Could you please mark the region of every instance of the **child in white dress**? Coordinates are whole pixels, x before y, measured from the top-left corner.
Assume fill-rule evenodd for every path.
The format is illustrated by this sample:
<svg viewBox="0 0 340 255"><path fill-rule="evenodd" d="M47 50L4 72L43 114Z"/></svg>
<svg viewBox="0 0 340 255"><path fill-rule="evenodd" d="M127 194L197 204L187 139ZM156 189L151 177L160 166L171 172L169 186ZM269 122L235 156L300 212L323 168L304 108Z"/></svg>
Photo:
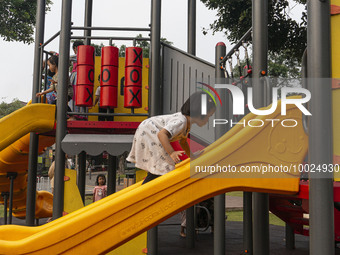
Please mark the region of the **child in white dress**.
<svg viewBox="0 0 340 255"><path fill-rule="evenodd" d="M180 162L180 156L184 153L192 157L189 146L187 142L187 137L192 124L195 124L201 127L208 123L209 117L213 115L216 109L214 101L207 95L207 115L201 115L201 100L203 92L196 92L185 102L181 109L181 111L173 114L156 116L147 119L142 122L137 129L134 138L131 151L127 158L127 161L133 162L137 168L138 168L148 171L148 174L143 183L143 184L169 172L175 168L175 164ZM179 141L183 151L175 151L169 142Z"/></svg>

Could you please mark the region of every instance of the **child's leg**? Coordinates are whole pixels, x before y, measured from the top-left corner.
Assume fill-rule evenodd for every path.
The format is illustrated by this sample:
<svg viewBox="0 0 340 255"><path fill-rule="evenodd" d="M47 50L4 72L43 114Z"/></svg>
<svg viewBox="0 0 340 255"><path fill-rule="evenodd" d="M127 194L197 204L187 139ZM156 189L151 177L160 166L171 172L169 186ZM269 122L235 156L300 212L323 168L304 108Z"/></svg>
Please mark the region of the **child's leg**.
<svg viewBox="0 0 340 255"><path fill-rule="evenodd" d="M149 172L148 173L142 184L142 185L159 177L161 175L156 175Z"/></svg>
<svg viewBox="0 0 340 255"><path fill-rule="evenodd" d="M180 212L181 216L181 225L180 234L182 237L186 237L185 231L186 225L186 211L184 210Z"/></svg>

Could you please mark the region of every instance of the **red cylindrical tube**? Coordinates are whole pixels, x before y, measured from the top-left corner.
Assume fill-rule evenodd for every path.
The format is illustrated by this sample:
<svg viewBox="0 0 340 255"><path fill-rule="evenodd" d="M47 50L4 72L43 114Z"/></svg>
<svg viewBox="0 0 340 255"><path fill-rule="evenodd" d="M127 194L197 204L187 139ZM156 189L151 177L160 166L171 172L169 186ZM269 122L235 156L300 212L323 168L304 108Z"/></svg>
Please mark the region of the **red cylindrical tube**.
<svg viewBox="0 0 340 255"><path fill-rule="evenodd" d="M85 45L80 45L79 47L78 45L77 60L77 64L80 65L94 65L95 50L93 46Z"/></svg>
<svg viewBox="0 0 340 255"><path fill-rule="evenodd" d="M142 68L140 67L126 67L125 70L125 85L126 87L133 86L141 86L142 84Z"/></svg>
<svg viewBox="0 0 340 255"><path fill-rule="evenodd" d="M93 85L76 85L75 97L75 101L77 106L92 106L93 104Z"/></svg>
<svg viewBox="0 0 340 255"><path fill-rule="evenodd" d="M109 46L105 46L107 47L103 47L102 50L101 55L102 53L101 60L101 66L114 66L118 67L119 55L119 51L117 47Z"/></svg>
<svg viewBox="0 0 340 255"><path fill-rule="evenodd" d="M126 49L125 62L125 66L128 67L133 66L142 67L143 53L142 48L138 47L127 47Z"/></svg>
<svg viewBox="0 0 340 255"><path fill-rule="evenodd" d="M118 97L118 87L116 86L104 86L100 88L100 106L103 107L109 107L113 108L117 107Z"/></svg>
<svg viewBox="0 0 340 255"><path fill-rule="evenodd" d="M133 87L125 87L124 90L124 107L127 108L138 108L142 107L142 87L135 86Z"/></svg>
<svg viewBox="0 0 340 255"><path fill-rule="evenodd" d="M94 67L89 65L77 65L77 79L76 84L79 85L92 85L93 87L94 81Z"/></svg>
<svg viewBox="0 0 340 255"><path fill-rule="evenodd" d="M101 69L101 77L100 82L101 86L118 86L118 67L114 66L102 66Z"/></svg>

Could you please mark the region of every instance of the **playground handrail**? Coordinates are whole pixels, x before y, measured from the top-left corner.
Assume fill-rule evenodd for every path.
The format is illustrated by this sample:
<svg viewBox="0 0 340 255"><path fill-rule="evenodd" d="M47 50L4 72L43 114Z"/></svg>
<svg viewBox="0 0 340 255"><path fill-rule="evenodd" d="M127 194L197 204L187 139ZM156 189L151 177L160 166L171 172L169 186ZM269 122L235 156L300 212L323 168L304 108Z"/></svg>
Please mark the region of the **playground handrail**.
<svg viewBox="0 0 340 255"><path fill-rule="evenodd" d="M251 37L252 30L252 26L241 38L233 47L220 62L220 64L226 63L224 62L234 54L235 50L237 50L242 44L243 43Z"/></svg>

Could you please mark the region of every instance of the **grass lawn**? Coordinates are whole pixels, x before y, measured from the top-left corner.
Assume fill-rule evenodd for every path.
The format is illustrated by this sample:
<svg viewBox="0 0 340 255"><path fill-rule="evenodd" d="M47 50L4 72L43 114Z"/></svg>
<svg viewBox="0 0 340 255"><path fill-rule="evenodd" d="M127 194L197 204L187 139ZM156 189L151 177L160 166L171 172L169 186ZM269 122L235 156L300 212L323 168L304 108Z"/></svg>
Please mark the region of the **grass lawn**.
<svg viewBox="0 0 340 255"><path fill-rule="evenodd" d="M227 221L243 221L243 211L229 211L231 212L227 212L226 214L228 217ZM271 213L269 213L269 224L281 226L285 226L285 223L280 219L278 217Z"/></svg>

